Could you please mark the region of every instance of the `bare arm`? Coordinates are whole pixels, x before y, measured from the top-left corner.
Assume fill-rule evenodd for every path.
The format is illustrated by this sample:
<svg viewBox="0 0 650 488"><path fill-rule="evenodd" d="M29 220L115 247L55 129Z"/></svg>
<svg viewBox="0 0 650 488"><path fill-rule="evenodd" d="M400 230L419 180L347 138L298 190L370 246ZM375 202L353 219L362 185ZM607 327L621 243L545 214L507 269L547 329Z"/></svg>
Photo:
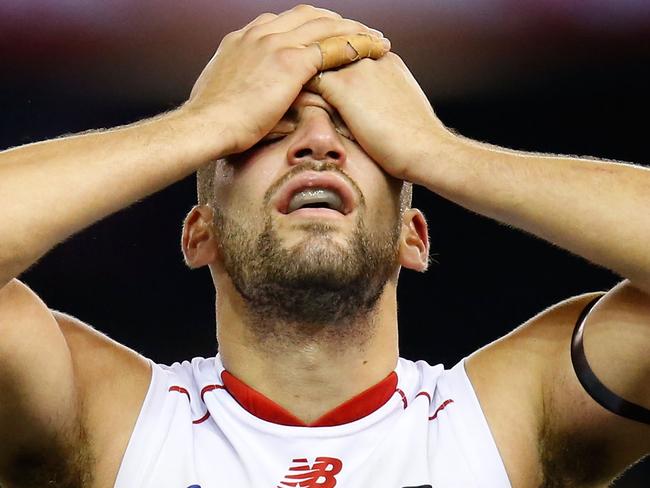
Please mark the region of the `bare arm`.
<svg viewBox="0 0 650 488"><path fill-rule="evenodd" d="M450 134L437 148L439 160L446 161L431 171L435 176L427 181L428 188L474 211L531 233L616 272L626 279L607 293L589 314L585 326L585 352L591 367L601 382L623 399L650 409L650 255L647 244L650 238L650 170L626 163L512 151L472 141ZM632 463L650 452L650 426L621 417L600 406L578 382L570 356L571 334L580 311L566 304L567 313L534 319L516 339L507 338L501 347L483 350L483 360L503 368L500 375L512 376L520 366L509 365L506 358L519 357L518 364L526 364L527 386L543 393L538 403L529 404L537 423L535 433L538 437L539 471L543 480L563 486L603 486ZM537 362L527 355L534 346L540 351ZM498 409L493 418L505 413ZM533 389L528 398L535 398Z"/></svg>
<svg viewBox="0 0 650 488"><path fill-rule="evenodd" d="M192 121L177 111L127 127L108 130L43 142L9 150L0 154L0 203L3 213L0 223L0 285L18 275L52 247L72 234L111 213L172 183L196 170L207 158L208 151L192 139ZM215 146L226 138L215 129ZM221 151L217 145L215 153Z"/></svg>
<svg viewBox="0 0 650 488"><path fill-rule="evenodd" d="M3 211L0 221L0 287L20 273L54 245L80 229L188 175L212 159L247 149L264 136L282 116L308 80L316 74L321 64L321 54L315 42L334 36L370 32L367 27L328 11L302 6L280 15L264 14L243 29L228 35L196 83L189 101L178 110L130 126L33 144L0 153L0 207Z"/></svg>
<svg viewBox="0 0 650 488"><path fill-rule="evenodd" d="M609 292L589 315L585 332L585 351L592 368L606 386L624 398L650 409L650 251L650 170L633 164L557 155L529 153L502 148L464 138L445 128L403 62L391 53L377 61L365 61L322 76L318 90L339 112L361 146L392 176L414 182L470 210L535 235L617 273L626 280ZM482 400L491 401L493 408L487 419L513 418L508 405L517 405L518 422L503 421L498 428L503 434L500 449L505 446L519 466L532 437L542 442L551 438L573 462L557 468L580 486L594 486L580 478L579 468L588 462L594 467L592 483L612 476L650 450L648 426L622 418L603 409L579 386L569 357L571 332L584 302L577 299L559 307L565 312L541 314L520 331L478 353L473 381L491 366L495 373L485 376ZM540 478L532 480L528 472L517 476L521 486L539 486ZM535 448L527 460L538 463L545 450Z"/></svg>
<svg viewBox="0 0 650 488"><path fill-rule="evenodd" d="M472 210L536 235L610 269L627 278L607 293L588 316L585 325L584 347L590 366L600 381L621 398L650 409L650 257L647 244L650 239L650 171L645 168L617 162L517 152L451 136L437 148L443 163L433 171L437 176L428 181L429 188ZM508 337L501 346L481 351L479 361L491 363L501 377L522 374L521 389L511 392L515 397L528 388L529 407L535 421L533 434L538 437L535 453L538 457L540 479L558 486L603 486L633 463L650 452L650 426L617 415L600 406L578 382L570 356L571 335L578 316L587 302L579 300L580 308L567 304L564 313L547 315L533 321L514 338ZM502 397L494 403L503 402L495 410L492 420L506 415ZM530 354L532 348L538 353L534 358ZM447 171L446 179L439 176Z"/></svg>
<svg viewBox="0 0 650 488"><path fill-rule="evenodd" d="M391 175L420 185L472 211L533 234L630 279L637 286L650 294L650 256L647 245L650 238L650 169L628 163L512 150L464 138L447 129L437 117L417 83L399 57L391 53L377 61L366 60L341 70L323 75L319 87L324 97L339 109L346 123L365 150Z"/></svg>
<svg viewBox="0 0 650 488"><path fill-rule="evenodd" d="M648 250L650 233L650 169L628 163L546 154L537 154L500 148L447 133L435 141L437 146L430 148L435 164L431 164L426 172L413 177L424 177L421 183L431 190L476 212L533 234L626 277L638 288L650 294L650 254Z"/></svg>
<svg viewBox="0 0 650 488"><path fill-rule="evenodd" d="M173 112L121 128L101 130L0 152L0 371L0 481L45 486L59 468L73 460L66 454L82 451L85 435L83 431L96 418L106 423L97 412L102 410L85 386L96 389L106 375L101 370L111 367L119 381L113 384L112 401L137 407L139 398L123 397L142 393L142 374L138 373L133 388L123 386L129 373L142 370L142 359L124 360L125 353L106 354L107 363L97 367L96 354L85 353L92 333L53 312L26 286L15 278L61 240L100 219L188 175L212 159L245 150L264 136L280 119L305 84L319 70L322 56L315 42L334 36L371 32L367 27L325 10L302 6L281 14L263 14L241 30L227 35L196 83L188 102ZM56 479L67 486L89 486L88 479L60 477ZM98 349L118 350L116 344L99 340ZM108 456L105 443L95 452L99 458ZM95 430L87 434L91 442L103 436ZM133 415L133 410L113 412L114 416ZM38 468L44 478L28 478ZM112 470L99 460L109 479ZM122 431L104 438L126 437ZM110 428L121 423L111 420Z"/></svg>

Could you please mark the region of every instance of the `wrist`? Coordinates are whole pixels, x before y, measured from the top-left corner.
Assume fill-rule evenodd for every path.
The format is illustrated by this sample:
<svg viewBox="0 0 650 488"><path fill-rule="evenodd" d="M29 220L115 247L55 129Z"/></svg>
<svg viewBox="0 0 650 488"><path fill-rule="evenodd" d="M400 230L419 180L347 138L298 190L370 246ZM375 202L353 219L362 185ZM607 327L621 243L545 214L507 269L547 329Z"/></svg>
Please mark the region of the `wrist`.
<svg viewBox="0 0 650 488"><path fill-rule="evenodd" d="M207 114L206 110L185 104L178 108L163 115L158 121L159 125L165 126L163 130L169 133L170 140L185 152L185 157L192 161L195 161L198 168L210 161L222 158L233 153L236 146L225 118L223 121L212 114Z"/></svg>
<svg viewBox="0 0 650 488"><path fill-rule="evenodd" d="M421 135L422 144L418 144L410 158L410 163L406 165L403 179L417 185L423 186L433 191L445 182L455 178L460 169L458 164L463 144L462 138L441 124L433 130Z"/></svg>

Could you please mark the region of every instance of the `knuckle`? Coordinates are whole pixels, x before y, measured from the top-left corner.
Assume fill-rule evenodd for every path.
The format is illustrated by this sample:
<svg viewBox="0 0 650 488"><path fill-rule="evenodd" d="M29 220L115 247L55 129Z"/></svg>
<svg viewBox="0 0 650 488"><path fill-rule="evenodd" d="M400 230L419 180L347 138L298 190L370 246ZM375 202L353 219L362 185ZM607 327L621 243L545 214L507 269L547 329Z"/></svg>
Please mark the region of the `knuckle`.
<svg viewBox="0 0 650 488"><path fill-rule="evenodd" d="M305 12L317 10L313 6L306 4L298 4L291 10L298 12Z"/></svg>
<svg viewBox="0 0 650 488"><path fill-rule="evenodd" d="M241 35L241 31L234 31L227 34L222 38L222 42L231 42L235 39L240 35Z"/></svg>
<svg viewBox="0 0 650 488"><path fill-rule="evenodd" d="M246 33L253 29L270 21L274 19L278 15L266 12L259 15L252 21L240 29L241 33Z"/></svg>
<svg viewBox="0 0 650 488"><path fill-rule="evenodd" d="M277 17L277 14L276 14L269 12L265 12L258 16L255 20L257 22L271 20Z"/></svg>
<svg viewBox="0 0 650 488"><path fill-rule="evenodd" d="M263 25L255 25L244 31L242 37L246 41L252 41L256 39L262 38L264 37L263 32Z"/></svg>
<svg viewBox="0 0 650 488"><path fill-rule="evenodd" d="M327 17L331 18L342 19L341 15L337 13L327 9L316 7L306 4L300 4L296 6L290 11L301 13L307 15L307 14L315 16Z"/></svg>
<svg viewBox="0 0 650 488"><path fill-rule="evenodd" d="M290 68L296 66L296 57L297 51L292 48L283 48L277 50L274 54L274 63L281 68Z"/></svg>
<svg viewBox="0 0 650 488"><path fill-rule="evenodd" d="M220 47L225 47L225 46L237 44L241 39L244 33L240 30L237 31L234 31L227 34L223 37L220 43Z"/></svg>
<svg viewBox="0 0 650 488"><path fill-rule="evenodd" d="M315 10L325 16L336 19L342 19L343 17L339 14L336 12L327 9L321 8L315 8Z"/></svg>
<svg viewBox="0 0 650 488"><path fill-rule="evenodd" d="M352 20L347 21L350 22L350 26L354 29L358 31L365 32L369 32L370 30L369 28L360 22Z"/></svg>
<svg viewBox="0 0 650 488"><path fill-rule="evenodd" d="M278 44L279 34L275 33L271 33L258 38L256 41L259 48L266 50L273 50Z"/></svg>
<svg viewBox="0 0 650 488"><path fill-rule="evenodd" d="M259 33L260 29L259 25L254 25L250 27L242 30L243 37L247 38L251 38L255 37L256 33Z"/></svg>

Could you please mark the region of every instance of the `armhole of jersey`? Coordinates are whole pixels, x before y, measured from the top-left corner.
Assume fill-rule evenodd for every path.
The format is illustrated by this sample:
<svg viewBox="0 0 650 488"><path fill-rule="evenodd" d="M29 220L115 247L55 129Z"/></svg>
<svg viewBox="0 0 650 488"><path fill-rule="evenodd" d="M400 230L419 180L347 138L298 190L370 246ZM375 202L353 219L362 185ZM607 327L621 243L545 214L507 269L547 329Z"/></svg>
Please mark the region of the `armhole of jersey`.
<svg viewBox="0 0 650 488"><path fill-rule="evenodd" d="M625 418L650 425L650 410L621 398L609 389L596 377L587 360L584 349L583 337L586 319L590 311L596 303L603 295L600 295L587 304L577 321L573 332L571 344L571 358L574 370L579 381L584 389L591 397L595 401L610 412Z"/></svg>
<svg viewBox="0 0 650 488"><path fill-rule="evenodd" d="M146 357L151 369L151 377L149 386L123 456L117 473L114 488L119 488L135 486L144 486L144 479L151 464L151 450L146 449L147 444L155 445L147 434L155 431L154 415L150 415L151 410L157 404L163 400L167 390L164 384L164 380L160 366L150 359Z"/></svg>

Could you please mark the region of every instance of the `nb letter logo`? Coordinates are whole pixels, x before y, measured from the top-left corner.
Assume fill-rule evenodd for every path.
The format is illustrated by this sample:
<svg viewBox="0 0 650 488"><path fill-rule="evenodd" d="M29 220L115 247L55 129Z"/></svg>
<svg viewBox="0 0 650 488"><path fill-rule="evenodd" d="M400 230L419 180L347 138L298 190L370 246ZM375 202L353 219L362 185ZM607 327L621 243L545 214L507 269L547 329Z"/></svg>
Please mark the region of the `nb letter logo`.
<svg viewBox="0 0 650 488"><path fill-rule="evenodd" d="M280 482L277 488L334 488L337 483L335 476L342 470L342 461L336 458L326 457L317 457L313 465L309 465L308 459L305 458L293 459L294 466L289 468L289 474L286 475L284 481Z"/></svg>

